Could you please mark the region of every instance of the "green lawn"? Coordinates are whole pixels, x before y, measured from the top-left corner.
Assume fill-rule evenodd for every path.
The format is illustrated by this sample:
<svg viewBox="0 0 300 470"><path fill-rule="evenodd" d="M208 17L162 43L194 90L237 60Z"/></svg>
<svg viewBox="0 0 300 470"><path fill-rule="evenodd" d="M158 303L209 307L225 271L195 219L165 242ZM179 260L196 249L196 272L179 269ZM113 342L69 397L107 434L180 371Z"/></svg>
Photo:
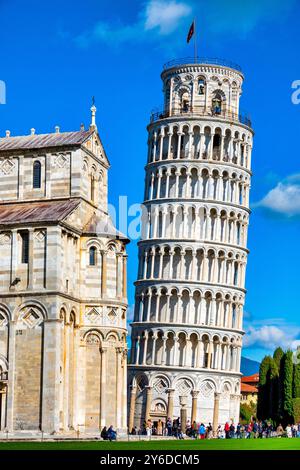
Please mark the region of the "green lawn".
<svg viewBox="0 0 300 470"><path fill-rule="evenodd" d="M300 450L300 438L295 438L291 439L285 438L271 438L267 439L216 440L194 441L189 440L177 441L150 441L126 442L105 442L101 441L97 442L87 441L41 442L0 442L0 450L100 450L164 450L193 450Z"/></svg>

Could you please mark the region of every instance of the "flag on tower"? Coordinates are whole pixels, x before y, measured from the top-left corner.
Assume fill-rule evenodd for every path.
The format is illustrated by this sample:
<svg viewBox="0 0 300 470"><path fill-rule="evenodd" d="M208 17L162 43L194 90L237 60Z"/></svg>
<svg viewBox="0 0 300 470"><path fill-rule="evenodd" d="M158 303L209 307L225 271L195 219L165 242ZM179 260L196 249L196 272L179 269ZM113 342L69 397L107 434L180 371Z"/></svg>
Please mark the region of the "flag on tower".
<svg viewBox="0 0 300 470"><path fill-rule="evenodd" d="M194 20L191 25L187 36L187 43L189 43L194 34L195 30L195 20Z"/></svg>

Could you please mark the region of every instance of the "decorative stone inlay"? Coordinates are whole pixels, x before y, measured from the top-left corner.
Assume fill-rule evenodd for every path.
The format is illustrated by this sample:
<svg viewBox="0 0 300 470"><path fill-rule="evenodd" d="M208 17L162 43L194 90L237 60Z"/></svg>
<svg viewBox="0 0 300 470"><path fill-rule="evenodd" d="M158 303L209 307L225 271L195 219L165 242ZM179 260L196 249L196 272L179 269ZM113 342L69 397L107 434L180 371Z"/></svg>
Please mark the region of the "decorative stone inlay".
<svg viewBox="0 0 300 470"><path fill-rule="evenodd" d="M108 316L110 322L113 323L115 322L118 314L117 312L117 308L112 307L112 309L111 307L108 311L107 317Z"/></svg>
<svg viewBox="0 0 300 470"><path fill-rule="evenodd" d="M211 397L214 391L214 387L213 384L207 381L206 381L202 383L200 387L200 392L203 397L207 398Z"/></svg>
<svg viewBox="0 0 300 470"><path fill-rule="evenodd" d="M40 242L44 241L46 233L46 231L45 230L41 230L36 232L35 233L35 239L39 242Z"/></svg>
<svg viewBox="0 0 300 470"><path fill-rule="evenodd" d="M166 392L168 388L168 384L167 383L164 379L160 378L159 378L154 382L153 387L157 393L162 394Z"/></svg>
<svg viewBox="0 0 300 470"><path fill-rule="evenodd" d="M2 313L0 311L0 327L3 327L7 325L7 320L6 316Z"/></svg>
<svg viewBox="0 0 300 470"><path fill-rule="evenodd" d="M96 307L90 307L86 309L85 316L86 320L90 323L98 323L102 318L102 311L100 311L100 309Z"/></svg>
<svg viewBox="0 0 300 470"><path fill-rule="evenodd" d="M10 234L6 233L0 235L0 245L5 245L10 244L11 240Z"/></svg>
<svg viewBox="0 0 300 470"><path fill-rule="evenodd" d="M42 314L32 307L29 307L23 311L22 315L20 319L25 326L29 328L33 328L39 325L43 320Z"/></svg>
<svg viewBox="0 0 300 470"><path fill-rule="evenodd" d="M15 163L10 159L5 159L0 162L0 173L2 173L4 175L8 175L12 173L15 166Z"/></svg>
<svg viewBox="0 0 300 470"><path fill-rule="evenodd" d="M178 382L176 385L176 389L179 393L181 395L185 395L192 391L192 387L190 383L190 382L184 379L183 379L179 381Z"/></svg>
<svg viewBox="0 0 300 470"><path fill-rule="evenodd" d="M54 166L58 167L59 168L64 168L66 165L68 161L68 159L66 155L62 153L56 155L54 159Z"/></svg>

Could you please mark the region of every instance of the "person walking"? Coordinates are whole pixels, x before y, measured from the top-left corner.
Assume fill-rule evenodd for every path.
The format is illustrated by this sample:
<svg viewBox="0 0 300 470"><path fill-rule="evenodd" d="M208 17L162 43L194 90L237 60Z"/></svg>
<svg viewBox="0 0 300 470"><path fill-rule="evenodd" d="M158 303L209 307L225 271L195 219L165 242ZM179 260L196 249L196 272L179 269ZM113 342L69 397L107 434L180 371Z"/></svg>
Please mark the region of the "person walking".
<svg viewBox="0 0 300 470"><path fill-rule="evenodd" d="M205 439L206 430L204 425L205 424L201 423L199 429L198 434L199 432L200 438L201 439L203 439L201 440Z"/></svg>
<svg viewBox="0 0 300 470"><path fill-rule="evenodd" d="M230 426L228 422L226 422L224 428L225 434L225 438L228 439L229 439L230 435L229 437L230 427Z"/></svg>
<svg viewBox="0 0 300 470"><path fill-rule="evenodd" d="M172 421L170 417L167 420L166 426L167 430L167 436L171 437L172 435Z"/></svg>

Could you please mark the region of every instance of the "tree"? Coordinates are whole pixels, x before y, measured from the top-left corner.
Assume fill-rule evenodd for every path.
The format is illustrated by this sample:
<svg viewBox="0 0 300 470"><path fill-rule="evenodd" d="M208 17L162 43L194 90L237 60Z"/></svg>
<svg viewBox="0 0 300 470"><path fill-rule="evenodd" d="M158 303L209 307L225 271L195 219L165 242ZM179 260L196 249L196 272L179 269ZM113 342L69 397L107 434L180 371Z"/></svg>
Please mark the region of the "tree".
<svg viewBox="0 0 300 470"><path fill-rule="evenodd" d="M265 356L262 361L260 365L259 376L258 391L257 414L258 419L265 419L269 418L268 413L270 409L270 363L272 358L269 356Z"/></svg>
<svg viewBox="0 0 300 470"><path fill-rule="evenodd" d="M300 398L300 362L295 364L294 363L294 367L293 384L293 398ZM300 350L297 349L297 356L298 362L300 359Z"/></svg>
<svg viewBox="0 0 300 470"><path fill-rule="evenodd" d="M273 354L273 358L277 366L278 370L280 369L280 365L282 357L284 356L284 352L281 347L277 347L274 352Z"/></svg>
<svg viewBox="0 0 300 470"><path fill-rule="evenodd" d="M292 351L288 350L285 354L283 358L283 365L284 363L283 370L283 418L285 424L292 423L294 422L293 413L293 358Z"/></svg>

